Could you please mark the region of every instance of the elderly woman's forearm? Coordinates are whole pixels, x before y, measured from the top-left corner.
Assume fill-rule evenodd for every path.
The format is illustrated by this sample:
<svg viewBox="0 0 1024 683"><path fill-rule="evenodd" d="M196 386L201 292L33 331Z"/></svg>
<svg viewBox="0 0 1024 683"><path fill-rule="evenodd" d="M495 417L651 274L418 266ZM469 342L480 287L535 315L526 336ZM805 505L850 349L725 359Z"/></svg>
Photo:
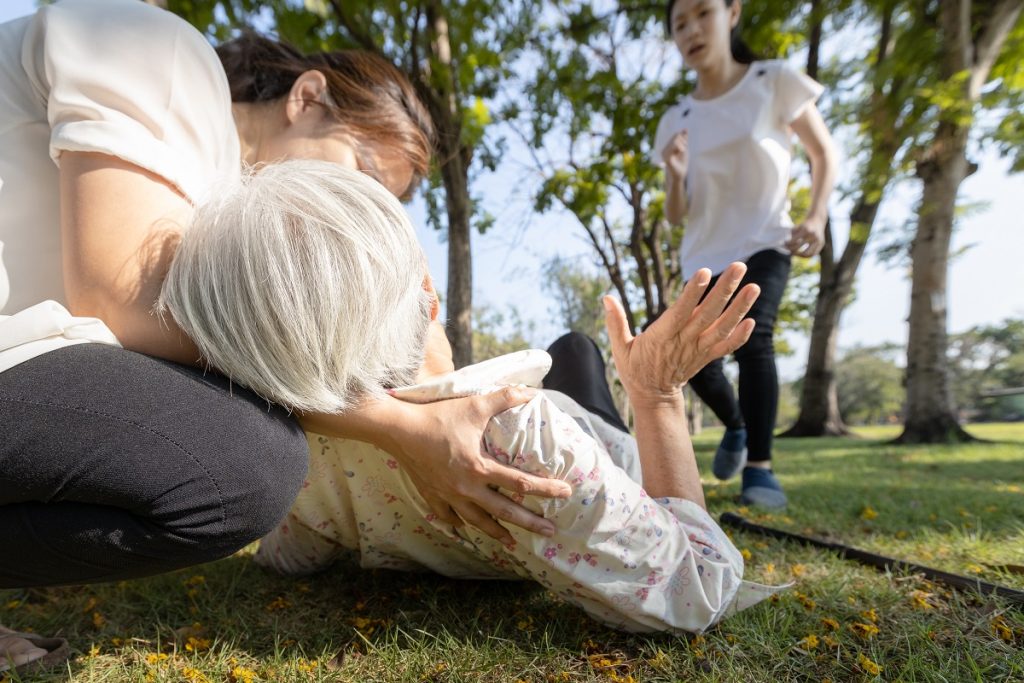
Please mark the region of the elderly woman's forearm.
<svg viewBox="0 0 1024 683"><path fill-rule="evenodd" d="M653 498L668 497L685 499L705 507L703 491L692 445L686 424L685 407L681 392L678 397L659 402L634 404L634 421L643 477L644 490Z"/></svg>

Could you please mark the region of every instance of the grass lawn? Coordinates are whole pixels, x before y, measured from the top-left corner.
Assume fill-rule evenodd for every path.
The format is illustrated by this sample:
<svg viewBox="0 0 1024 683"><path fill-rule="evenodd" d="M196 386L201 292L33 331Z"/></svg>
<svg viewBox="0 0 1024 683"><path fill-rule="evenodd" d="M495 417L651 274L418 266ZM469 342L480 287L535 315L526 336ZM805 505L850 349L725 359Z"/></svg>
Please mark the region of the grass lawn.
<svg viewBox="0 0 1024 683"><path fill-rule="evenodd" d="M700 638L631 636L605 629L536 586L521 583L452 581L433 576L361 571L349 564L301 581L271 576L252 564L245 552L219 562L151 579L88 587L0 592L0 624L68 637L77 653L66 670L32 680L105 682L138 681L399 681L422 682L463 681L835 681L1024 681L1024 612L1003 602L950 591L912 576L885 575L826 553L736 532L733 540L748 554L748 578L769 583L797 582L789 592L728 620ZM897 447L884 444L896 429L864 429L860 438L780 440L777 445L778 472L792 501L785 514L767 515L737 507L738 483L707 482L708 503L714 514L737 509L754 521L849 544L1024 590L1024 425L979 425L968 430L991 442L951 447ZM708 471L718 434L710 431L696 439L702 471Z"/></svg>

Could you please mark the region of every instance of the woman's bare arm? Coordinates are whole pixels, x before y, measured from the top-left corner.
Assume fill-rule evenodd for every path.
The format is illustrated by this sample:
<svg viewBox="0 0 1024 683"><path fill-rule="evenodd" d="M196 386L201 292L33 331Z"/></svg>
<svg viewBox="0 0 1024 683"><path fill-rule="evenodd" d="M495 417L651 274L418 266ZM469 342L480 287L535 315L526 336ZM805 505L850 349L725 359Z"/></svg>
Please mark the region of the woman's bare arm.
<svg viewBox="0 0 1024 683"><path fill-rule="evenodd" d="M811 202L807 215L801 224L795 227L786 246L796 256L811 257L819 253L824 245L824 231L828 216L828 200L836 181L838 161L832 138L817 107L812 102L790 125L805 149L810 163L811 175Z"/></svg>
<svg viewBox="0 0 1024 683"><path fill-rule="evenodd" d="M674 136L663 151L663 159L665 163L666 192L665 199L665 215L670 224L677 225L682 222L688 211L688 204L686 192L686 177L688 169L688 131L682 131Z"/></svg>
<svg viewBox="0 0 1024 683"><path fill-rule="evenodd" d="M155 315L153 308L184 225L190 220L191 205L169 182L139 167L109 155L78 152L64 152L60 158L60 193L64 283L68 308L74 315L101 318L126 349L186 364L196 364L199 358L198 350L170 317Z"/></svg>

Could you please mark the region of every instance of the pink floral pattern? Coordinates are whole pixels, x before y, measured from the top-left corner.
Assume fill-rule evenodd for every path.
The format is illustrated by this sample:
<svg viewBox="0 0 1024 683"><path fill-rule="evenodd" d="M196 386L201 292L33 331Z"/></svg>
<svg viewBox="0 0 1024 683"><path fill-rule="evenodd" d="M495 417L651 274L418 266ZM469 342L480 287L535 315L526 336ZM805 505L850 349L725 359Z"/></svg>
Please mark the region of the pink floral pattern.
<svg viewBox="0 0 1024 683"><path fill-rule="evenodd" d="M420 571L427 569L452 577L535 580L611 626L632 631L682 630L699 632L735 610L760 601L776 590L742 581L743 558L703 508L683 499L650 499L636 480L640 470L634 441L614 438L619 462L613 460L606 439L600 437L602 419L588 414L564 395L545 391L526 404L493 417L484 434L484 449L496 459L535 474L560 478L573 484L573 496L562 500L517 496L525 507L555 522L557 535L550 539L510 526L515 542L510 548L469 526L457 530L441 523L429 509L406 474L389 455L366 443L309 435L311 456L310 475L287 519L262 541L256 561L286 573L307 573L323 568L347 551L356 551L363 567ZM512 365L536 358L537 351L503 357ZM590 434L580 426L580 413L590 419ZM482 387L501 383L481 381Z"/></svg>

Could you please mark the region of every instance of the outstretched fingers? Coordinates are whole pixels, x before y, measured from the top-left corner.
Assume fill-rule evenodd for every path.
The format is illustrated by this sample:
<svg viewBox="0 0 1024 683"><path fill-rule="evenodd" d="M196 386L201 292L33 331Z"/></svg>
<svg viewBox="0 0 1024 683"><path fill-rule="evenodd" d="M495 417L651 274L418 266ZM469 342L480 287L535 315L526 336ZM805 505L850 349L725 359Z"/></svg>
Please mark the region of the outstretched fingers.
<svg viewBox="0 0 1024 683"><path fill-rule="evenodd" d="M688 280L682 292L678 298L652 326L660 324L668 325L672 331L681 332L687 325L698 307L712 277L711 271L706 268L701 268Z"/></svg>
<svg viewBox="0 0 1024 683"><path fill-rule="evenodd" d="M710 324L700 336L705 339L711 340L709 346L715 346L721 341L730 338L750 310L760 293L760 289L758 285L752 283L745 286L733 299L722 313Z"/></svg>
<svg viewBox="0 0 1024 683"><path fill-rule="evenodd" d="M730 300L738 288L746 271L746 265L740 262L733 262L720 275L715 285L694 312L693 321L701 331L711 326L722 314Z"/></svg>
<svg viewBox="0 0 1024 683"><path fill-rule="evenodd" d="M705 352L705 356L709 362L714 359L723 357L734 352L748 341L755 327L755 321L749 318L740 322L728 335L711 345Z"/></svg>

